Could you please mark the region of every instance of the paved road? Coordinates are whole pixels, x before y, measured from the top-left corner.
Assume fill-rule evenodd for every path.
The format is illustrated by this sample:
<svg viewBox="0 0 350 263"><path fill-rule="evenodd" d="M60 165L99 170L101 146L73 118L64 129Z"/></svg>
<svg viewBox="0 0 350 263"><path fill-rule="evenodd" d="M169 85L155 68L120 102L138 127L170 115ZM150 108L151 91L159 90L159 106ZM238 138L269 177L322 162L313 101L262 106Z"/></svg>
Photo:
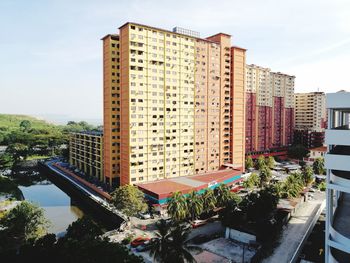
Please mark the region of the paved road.
<svg viewBox="0 0 350 263"><path fill-rule="evenodd" d="M320 194L321 193L315 194L316 200L309 201L302 204L295 214L290 220L283 232L280 243L275 249L271 256L263 260L264 263L289 263L302 240L304 235L307 231L312 222L313 219L320 207L325 200L324 193Z"/></svg>

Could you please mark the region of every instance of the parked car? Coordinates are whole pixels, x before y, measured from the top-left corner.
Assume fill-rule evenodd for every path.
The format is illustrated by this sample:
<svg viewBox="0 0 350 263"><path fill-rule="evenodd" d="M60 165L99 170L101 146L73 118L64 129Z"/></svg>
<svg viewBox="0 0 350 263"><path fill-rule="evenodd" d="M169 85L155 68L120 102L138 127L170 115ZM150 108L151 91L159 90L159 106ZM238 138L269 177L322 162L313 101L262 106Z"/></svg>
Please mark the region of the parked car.
<svg viewBox="0 0 350 263"><path fill-rule="evenodd" d="M148 213L140 213L138 214L139 218L144 219L150 219L151 217L152 216Z"/></svg>
<svg viewBox="0 0 350 263"><path fill-rule="evenodd" d="M207 222L206 220L195 220L191 222L191 224L192 228L196 228L204 225L208 223Z"/></svg>
<svg viewBox="0 0 350 263"><path fill-rule="evenodd" d="M141 245L139 245L136 249L137 252L142 252L150 250L154 245L157 240L160 240L157 238L151 238L150 240L146 241Z"/></svg>
<svg viewBox="0 0 350 263"><path fill-rule="evenodd" d="M151 239L147 237L139 237L135 239L130 243L131 245L131 247L136 247L143 244L147 241Z"/></svg>

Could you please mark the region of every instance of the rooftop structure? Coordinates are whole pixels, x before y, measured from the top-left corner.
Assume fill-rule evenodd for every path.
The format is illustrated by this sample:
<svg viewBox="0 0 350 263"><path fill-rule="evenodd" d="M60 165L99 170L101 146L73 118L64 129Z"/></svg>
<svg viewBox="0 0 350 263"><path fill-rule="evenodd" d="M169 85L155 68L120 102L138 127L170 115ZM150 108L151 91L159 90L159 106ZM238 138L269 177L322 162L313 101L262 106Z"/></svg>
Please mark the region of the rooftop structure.
<svg viewBox="0 0 350 263"><path fill-rule="evenodd" d="M168 199L174 192L179 191L183 194L187 194L192 191L196 191L203 192L205 189L218 187L217 186L222 183L229 185L234 183L240 180L242 172L233 170L222 170L205 174L167 179L141 184L136 184L145 194L148 199L153 203L162 205L166 203Z"/></svg>

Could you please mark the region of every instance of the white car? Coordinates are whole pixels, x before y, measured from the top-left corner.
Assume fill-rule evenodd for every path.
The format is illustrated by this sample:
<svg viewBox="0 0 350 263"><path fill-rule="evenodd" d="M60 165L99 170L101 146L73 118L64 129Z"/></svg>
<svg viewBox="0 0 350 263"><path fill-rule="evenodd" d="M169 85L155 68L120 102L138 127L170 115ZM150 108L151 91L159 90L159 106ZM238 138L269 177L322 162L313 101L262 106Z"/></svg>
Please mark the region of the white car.
<svg viewBox="0 0 350 263"><path fill-rule="evenodd" d="M138 216L142 219L150 219L151 217L149 213L139 213Z"/></svg>

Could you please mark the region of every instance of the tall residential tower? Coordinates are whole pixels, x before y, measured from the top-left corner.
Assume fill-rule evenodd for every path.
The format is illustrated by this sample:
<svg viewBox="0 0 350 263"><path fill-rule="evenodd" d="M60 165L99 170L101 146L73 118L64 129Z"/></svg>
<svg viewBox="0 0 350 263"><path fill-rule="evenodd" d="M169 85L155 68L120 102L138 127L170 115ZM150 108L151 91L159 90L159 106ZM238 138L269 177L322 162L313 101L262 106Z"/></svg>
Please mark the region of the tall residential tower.
<svg viewBox="0 0 350 263"><path fill-rule="evenodd" d="M295 93L295 126L294 139L295 143L302 144L307 147L310 148L322 146L324 142L324 133L326 125L326 98L324 92L312 92L308 93Z"/></svg>
<svg viewBox="0 0 350 263"><path fill-rule="evenodd" d="M277 72L271 72L269 68L265 68L254 65L247 65L246 68L246 154L253 154L287 146L291 144L293 140L294 118L294 81L295 77Z"/></svg>
<svg viewBox="0 0 350 263"><path fill-rule="evenodd" d="M108 182L118 185L140 183L175 177L205 173L230 167L243 170L245 146L244 121L245 49L231 46L231 36L222 33L203 39L195 32L180 28L170 31L134 23L127 23L119 27L119 35L106 35L103 39L104 99L104 174Z"/></svg>

